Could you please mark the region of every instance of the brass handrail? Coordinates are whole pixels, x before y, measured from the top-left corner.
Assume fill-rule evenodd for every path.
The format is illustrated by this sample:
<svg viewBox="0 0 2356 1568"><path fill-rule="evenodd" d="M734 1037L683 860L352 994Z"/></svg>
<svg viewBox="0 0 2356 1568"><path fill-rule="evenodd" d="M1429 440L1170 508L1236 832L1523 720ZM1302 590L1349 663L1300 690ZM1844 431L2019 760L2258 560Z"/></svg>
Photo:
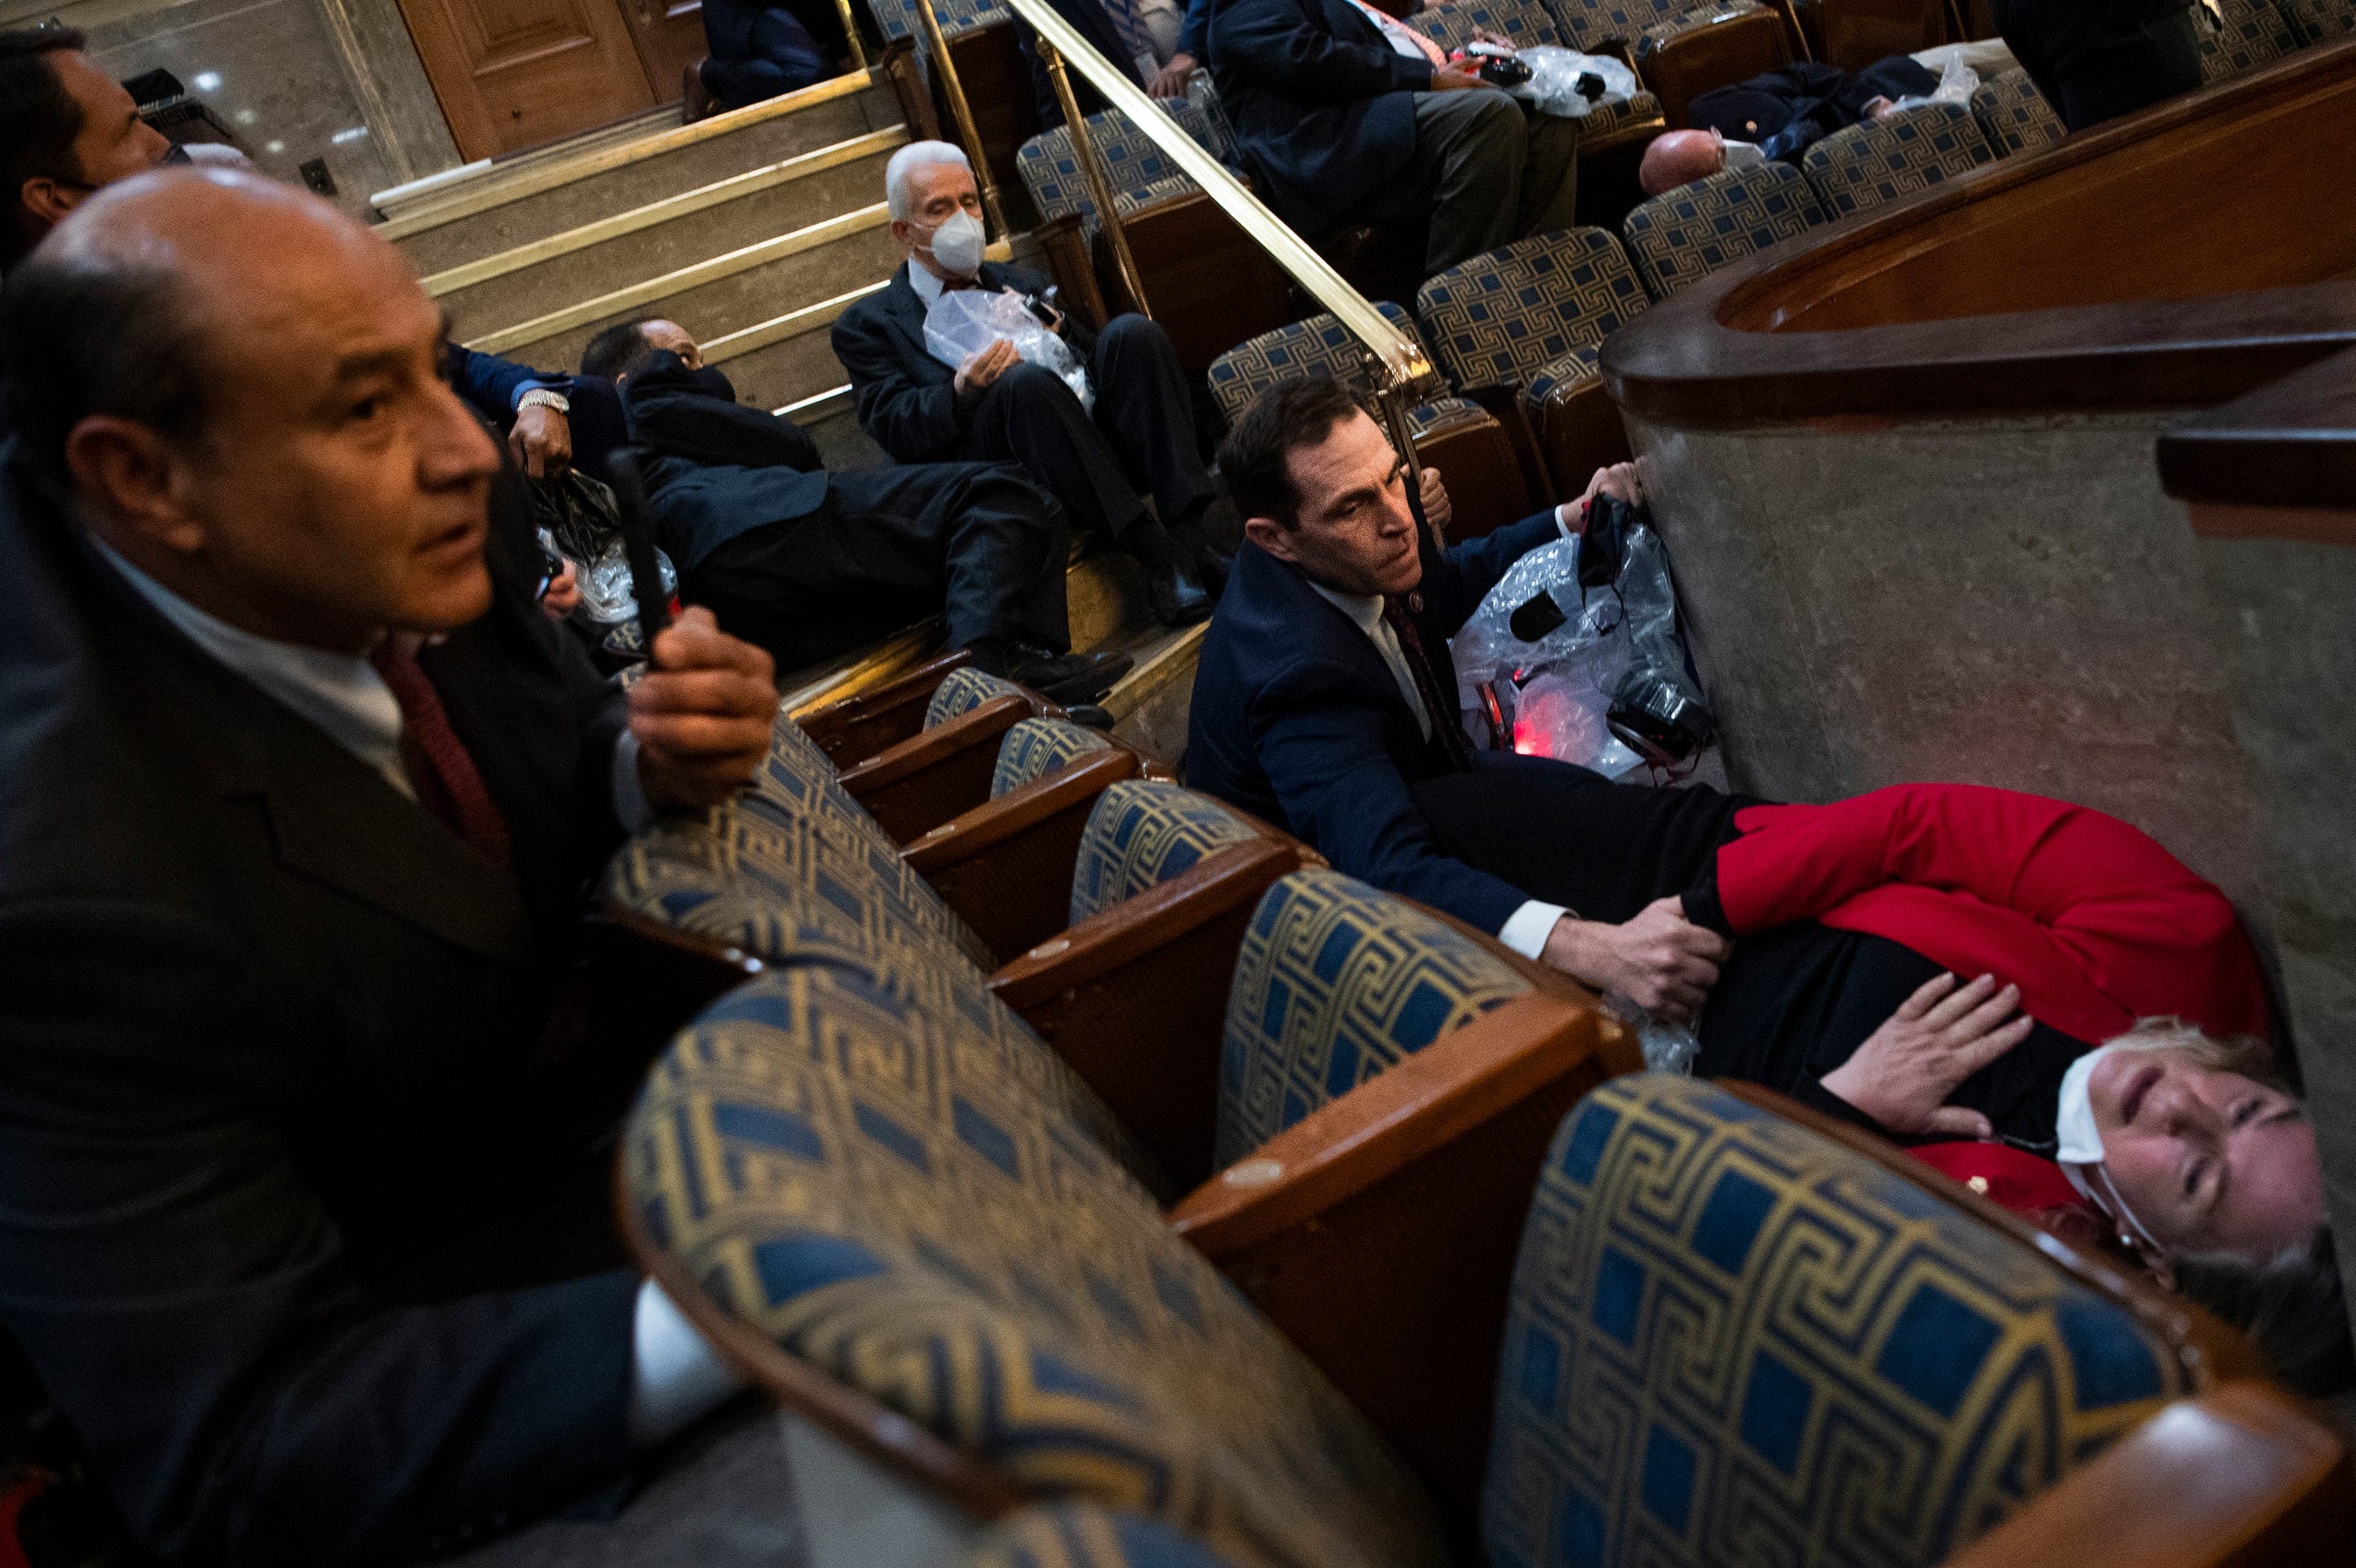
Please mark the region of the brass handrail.
<svg viewBox="0 0 2356 1568"><path fill-rule="evenodd" d="M1151 315L1143 284L1101 160L1076 100L1060 50L1043 39L1037 47L1064 113L1075 153L1091 193L1102 229L1113 251L1117 267L1136 310L1150 319Z"/></svg>
<svg viewBox="0 0 2356 1568"><path fill-rule="evenodd" d="M1128 73L1105 59L1046 0L1004 0L1011 9L1035 30L1041 39L1151 140L1161 154L1194 181L1308 294L1334 315L1367 350L1376 371L1374 381L1387 406L1395 437L1405 453L1404 399L1439 379L1419 339L1392 323L1141 90ZM1117 225L1119 219L1101 195L1097 197L1100 221ZM929 0L917 1L929 15ZM1084 144L1075 135L1076 153Z"/></svg>
<svg viewBox="0 0 2356 1568"><path fill-rule="evenodd" d="M931 0L916 0L918 16L936 70L971 165L992 238L1004 239L1009 233L1000 197L980 135Z"/></svg>
<svg viewBox="0 0 2356 1568"><path fill-rule="evenodd" d="M846 30L847 43L852 59L854 71L867 72L871 66L857 21L849 0L833 0L839 17Z"/></svg>

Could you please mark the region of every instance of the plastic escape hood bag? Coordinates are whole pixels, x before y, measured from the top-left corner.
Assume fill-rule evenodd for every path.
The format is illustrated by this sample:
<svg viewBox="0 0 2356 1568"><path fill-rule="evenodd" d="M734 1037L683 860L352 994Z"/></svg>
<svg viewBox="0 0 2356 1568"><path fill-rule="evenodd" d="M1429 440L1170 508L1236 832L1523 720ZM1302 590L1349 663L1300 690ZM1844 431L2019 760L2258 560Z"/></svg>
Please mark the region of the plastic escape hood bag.
<svg viewBox="0 0 2356 1568"><path fill-rule="evenodd" d="M1530 80L1513 90L1514 95L1527 101L1543 112L1556 117L1582 118L1595 107L1632 99L1637 91L1635 75L1626 63L1612 57L1590 55L1555 46L1537 46L1517 49L1517 58L1532 69ZM1604 88L1601 97L1591 101L1580 91L1580 79L1589 74L1601 79Z"/></svg>
<svg viewBox="0 0 2356 1568"><path fill-rule="evenodd" d="M1651 528L1637 523L1625 528L1621 571L1610 585L1580 590L1578 561L1586 539L1558 539L1526 553L1498 581L1451 641L1464 727L1476 748L1491 745L1493 717L1516 752L1573 763L1616 779L1641 764L1640 755L1612 734L1606 721L1614 698L1633 673L1654 672L1685 687L1685 657L1665 548ZM1536 641L1524 641L1512 628L1515 613L1543 594L1550 597L1563 618Z"/></svg>
<svg viewBox="0 0 2356 1568"><path fill-rule="evenodd" d="M1021 296L1012 292L975 289L945 290L928 309L924 335L928 354L953 367L1001 339L1012 342L1020 359L1047 369L1066 382L1087 408L1093 409L1094 393L1085 371L1069 347L1036 317Z"/></svg>
<svg viewBox="0 0 2356 1568"><path fill-rule="evenodd" d="M1894 101L1893 112L1909 109L1933 102L1951 102L1968 110L1974 93L1981 83L1976 72L1959 59L1951 58L1944 62L1939 86L1928 96L1910 95Z"/></svg>

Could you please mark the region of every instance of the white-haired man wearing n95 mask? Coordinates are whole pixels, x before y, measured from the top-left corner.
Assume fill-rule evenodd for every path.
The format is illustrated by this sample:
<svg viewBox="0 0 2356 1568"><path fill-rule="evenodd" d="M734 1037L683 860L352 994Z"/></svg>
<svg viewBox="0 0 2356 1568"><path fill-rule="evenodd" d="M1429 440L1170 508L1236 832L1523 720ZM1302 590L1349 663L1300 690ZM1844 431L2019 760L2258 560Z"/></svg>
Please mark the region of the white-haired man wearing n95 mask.
<svg viewBox="0 0 2356 1568"><path fill-rule="evenodd" d="M1134 556L1146 571L1155 613L1166 624L1183 625L1206 618L1228 559L1215 537L1234 538L1199 447L1190 389L1168 335L1142 315L1123 315L1093 334L1059 306L1046 279L1026 270L984 260L985 237L976 178L964 152L944 142L918 142L895 153L885 171L893 235L908 258L886 286L847 310L832 328L832 347L850 377L862 428L897 462L981 461L1018 463L1066 507L1076 532L1095 532ZM974 289L1012 295L1074 350L1095 396L1093 411L1055 371L1024 360L1004 336L951 360L927 347L926 324L954 294Z"/></svg>

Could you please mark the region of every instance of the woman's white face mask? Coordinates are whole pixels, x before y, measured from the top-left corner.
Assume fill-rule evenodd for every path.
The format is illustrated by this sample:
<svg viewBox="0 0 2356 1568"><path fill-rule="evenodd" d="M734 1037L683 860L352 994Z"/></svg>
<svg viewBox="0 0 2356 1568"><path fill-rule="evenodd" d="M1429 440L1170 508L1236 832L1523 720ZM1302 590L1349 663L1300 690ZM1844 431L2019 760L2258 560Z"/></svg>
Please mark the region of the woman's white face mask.
<svg viewBox="0 0 2356 1568"><path fill-rule="evenodd" d="M2103 1167L2104 1148L2091 1100L2090 1084L2096 1065L2115 1051L2154 1048L2166 1042L2117 1041L2080 1056L2068 1068L2060 1090L2056 1121L2058 1145L2055 1157L2073 1187L2122 1227L2122 1241L2137 1241L2155 1253L2164 1253L2120 1196Z"/></svg>

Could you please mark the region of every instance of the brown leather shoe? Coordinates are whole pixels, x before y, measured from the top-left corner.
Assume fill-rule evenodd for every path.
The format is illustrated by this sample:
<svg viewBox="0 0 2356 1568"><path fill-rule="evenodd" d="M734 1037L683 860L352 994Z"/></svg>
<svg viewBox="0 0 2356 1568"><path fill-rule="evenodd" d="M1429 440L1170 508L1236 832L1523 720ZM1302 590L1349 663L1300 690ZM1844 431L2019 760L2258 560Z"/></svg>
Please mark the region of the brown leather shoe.
<svg viewBox="0 0 2356 1568"><path fill-rule="evenodd" d="M720 111L704 84L701 73L701 62L689 62L683 69L682 124L691 124Z"/></svg>

